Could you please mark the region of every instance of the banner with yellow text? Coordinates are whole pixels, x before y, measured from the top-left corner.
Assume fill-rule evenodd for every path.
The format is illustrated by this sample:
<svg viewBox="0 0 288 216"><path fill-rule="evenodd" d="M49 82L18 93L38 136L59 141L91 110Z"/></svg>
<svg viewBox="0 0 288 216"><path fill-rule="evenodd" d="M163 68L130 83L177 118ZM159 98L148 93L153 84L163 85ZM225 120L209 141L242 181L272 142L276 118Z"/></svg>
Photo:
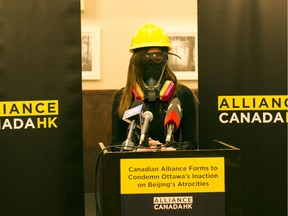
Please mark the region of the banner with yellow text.
<svg viewBox="0 0 288 216"><path fill-rule="evenodd" d="M241 192L242 208L237 210L246 216L267 215L287 216L287 133L288 113L287 74L287 0L279 0L251 1L247 0L199 0L198 7L199 91L200 108L199 113L199 132L200 148L213 148L212 140L219 140L237 147L241 149Z"/></svg>
<svg viewBox="0 0 288 216"><path fill-rule="evenodd" d="M84 216L82 144L82 100L81 77L81 59L80 0L63 0L59 1L53 0L27 0L22 2L14 0L0 0L0 168L1 176L0 211L3 216L27 215L32 216Z"/></svg>

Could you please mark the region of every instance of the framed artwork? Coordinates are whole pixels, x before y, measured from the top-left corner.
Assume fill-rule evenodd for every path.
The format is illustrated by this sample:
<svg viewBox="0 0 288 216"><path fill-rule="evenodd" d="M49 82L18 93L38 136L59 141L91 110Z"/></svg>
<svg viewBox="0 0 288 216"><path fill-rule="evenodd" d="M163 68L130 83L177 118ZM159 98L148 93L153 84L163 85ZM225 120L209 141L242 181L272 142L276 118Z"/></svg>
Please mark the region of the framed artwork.
<svg viewBox="0 0 288 216"><path fill-rule="evenodd" d="M85 0L81 0L80 3L81 12L82 11L84 11L85 7Z"/></svg>
<svg viewBox="0 0 288 216"><path fill-rule="evenodd" d="M91 29L87 29L83 28L82 30L81 37L81 43L82 63L82 80L100 80L100 29L96 27Z"/></svg>
<svg viewBox="0 0 288 216"><path fill-rule="evenodd" d="M169 65L177 77L178 80L198 80L198 61L197 38L197 34L195 33L168 33L172 48L172 53L176 54L181 57L180 58L176 56L172 55L169 55Z"/></svg>

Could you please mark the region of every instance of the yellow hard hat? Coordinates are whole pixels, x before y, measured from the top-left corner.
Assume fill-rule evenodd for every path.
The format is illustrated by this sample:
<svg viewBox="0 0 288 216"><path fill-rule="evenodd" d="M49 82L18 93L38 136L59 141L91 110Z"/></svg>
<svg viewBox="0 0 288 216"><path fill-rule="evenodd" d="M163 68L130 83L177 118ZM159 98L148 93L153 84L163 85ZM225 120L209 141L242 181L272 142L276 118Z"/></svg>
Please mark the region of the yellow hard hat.
<svg viewBox="0 0 288 216"><path fill-rule="evenodd" d="M169 38L166 32L161 28L160 27L153 24L145 24L139 28L135 33L132 38L130 49L130 52L134 53L133 52L134 49L146 47L168 47L169 52L172 49Z"/></svg>

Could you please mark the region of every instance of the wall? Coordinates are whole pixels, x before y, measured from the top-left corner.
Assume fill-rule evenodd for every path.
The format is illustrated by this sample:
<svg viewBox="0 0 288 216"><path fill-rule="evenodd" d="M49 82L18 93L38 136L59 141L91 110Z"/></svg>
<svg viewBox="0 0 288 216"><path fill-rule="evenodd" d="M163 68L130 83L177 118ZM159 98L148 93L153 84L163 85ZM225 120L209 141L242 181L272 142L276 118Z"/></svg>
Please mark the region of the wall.
<svg viewBox="0 0 288 216"><path fill-rule="evenodd" d="M124 86L126 82L126 74L131 53L129 51L131 38L137 28L146 23L151 23L159 25L168 32L197 32L197 0L184 0L172 1L160 0L156 1L148 0L144 1L130 0L121 1L113 0L85 0L84 10L81 14L81 20L82 28L87 28L100 27L101 31L100 54L101 58L100 63L101 79L96 81L83 81L82 90L109 89L118 89ZM198 84L197 80L180 81L192 89L198 89Z"/></svg>

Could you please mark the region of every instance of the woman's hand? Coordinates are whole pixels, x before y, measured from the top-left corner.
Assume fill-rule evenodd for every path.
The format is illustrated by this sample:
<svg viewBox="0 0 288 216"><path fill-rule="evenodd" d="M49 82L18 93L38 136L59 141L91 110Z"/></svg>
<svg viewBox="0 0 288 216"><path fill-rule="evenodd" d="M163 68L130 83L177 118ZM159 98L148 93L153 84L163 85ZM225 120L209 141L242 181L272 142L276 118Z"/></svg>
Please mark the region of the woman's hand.
<svg viewBox="0 0 288 216"><path fill-rule="evenodd" d="M162 151L176 151L176 149L171 147L166 148L164 144L163 144L158 140L153 140L153 139L149 137L148 139L149 147L151 148L139 148L135 151L140 152L146 152L153 151L153 152L161 150Z"/></svg>
<svg viewBox="0 0 288 216"><path fill-rule="evenodd" d="M148 141L150 148L155 148L159 147L160 144L162 147L163 144L158 141L160 140L153 140L153 139L149 137L148 140Z"/></svg>

